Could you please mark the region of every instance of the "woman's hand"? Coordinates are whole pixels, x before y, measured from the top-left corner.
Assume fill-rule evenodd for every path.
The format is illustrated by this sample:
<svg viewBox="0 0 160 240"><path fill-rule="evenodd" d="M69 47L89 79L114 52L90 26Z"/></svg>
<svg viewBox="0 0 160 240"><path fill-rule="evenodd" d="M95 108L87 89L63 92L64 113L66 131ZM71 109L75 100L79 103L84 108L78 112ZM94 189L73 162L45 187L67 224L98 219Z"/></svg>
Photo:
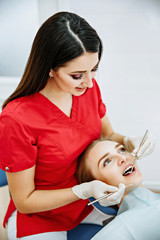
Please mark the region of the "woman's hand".
<svg viewBox="0 0 160 240"><path fill-rule="evenodd" d="M96 199L100 198L101 197L108 192L115 192L113 195L100 201L99 203L103 206L109 206L114 205L120 203L120 202L125 190L125 185L123 184L121 184L119 188L105 184L104 182L97 180L93 180L93 181L80 184L73 187L72 190L76 196L77 195L80 199L86 199L92 197L93 197Z"/></svg>
<svg viewBox="0 0 160 240"><path fill-rule="evenodd" d="M138 158L141 158L148 155L153 152L155 146L155 142L152 137L151 134L148 133L146 140L142 146L139 151L138 150L140 143L141 143L143 137L125 137L124 140L124 145L127 151L132 152L134 154L136 154L137 152L138 151L138 153Z"/></svg>

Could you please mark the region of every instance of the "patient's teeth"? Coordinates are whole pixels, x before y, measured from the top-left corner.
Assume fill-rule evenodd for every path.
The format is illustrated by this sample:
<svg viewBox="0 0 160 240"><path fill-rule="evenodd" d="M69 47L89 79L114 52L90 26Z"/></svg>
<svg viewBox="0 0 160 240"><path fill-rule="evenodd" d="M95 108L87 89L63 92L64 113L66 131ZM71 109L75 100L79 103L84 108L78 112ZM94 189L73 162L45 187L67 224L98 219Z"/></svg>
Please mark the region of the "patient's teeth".
<svg viewBox="0 0 160 240"><path fill-rule="evenodd" d="M123 176L125 176L132 173L134 169L134 167L132 166L130 166L126 169L125 170L123 174Z"/></svg>

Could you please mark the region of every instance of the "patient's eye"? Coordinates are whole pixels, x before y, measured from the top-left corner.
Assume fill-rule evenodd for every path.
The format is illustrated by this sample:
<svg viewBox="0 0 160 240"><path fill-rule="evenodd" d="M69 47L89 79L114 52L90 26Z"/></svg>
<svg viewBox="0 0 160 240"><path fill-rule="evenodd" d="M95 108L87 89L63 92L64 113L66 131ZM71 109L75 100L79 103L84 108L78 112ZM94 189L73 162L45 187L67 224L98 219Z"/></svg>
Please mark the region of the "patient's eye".
<svg viewBox="0 0 160 240"><path fill-rule="evenodd" d="M112 160L106 159L104 162L104 166L107 166L111 161Z"/></svg>
<svg viewBox="0 0 160 240"><path fill-rule="evenodd" d="M126 150L124 147L123 148L122 146L119 150L119 151L121 154L127 151Z"/></svg>

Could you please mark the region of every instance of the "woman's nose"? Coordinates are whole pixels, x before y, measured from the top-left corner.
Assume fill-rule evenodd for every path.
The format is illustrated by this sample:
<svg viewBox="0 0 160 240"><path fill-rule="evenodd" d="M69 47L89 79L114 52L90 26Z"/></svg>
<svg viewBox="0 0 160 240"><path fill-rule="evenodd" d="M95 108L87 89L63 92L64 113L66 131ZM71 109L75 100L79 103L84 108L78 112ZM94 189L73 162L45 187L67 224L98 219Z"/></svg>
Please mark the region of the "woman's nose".
<svg viewBox="0 0 160 240"><path fill-rule="evenodd" d="M119 156L118 161L118 165L121 165L127 162L127 160L126 156L121 156L123 155Z"/></svg>
<svg viewBox="0 0 160 240"><path fill-rule="evenodd" d="M92 77L93 76L89 75L85 77L83 84L84 87L91 88L93 87L93 82Z"/></svg>

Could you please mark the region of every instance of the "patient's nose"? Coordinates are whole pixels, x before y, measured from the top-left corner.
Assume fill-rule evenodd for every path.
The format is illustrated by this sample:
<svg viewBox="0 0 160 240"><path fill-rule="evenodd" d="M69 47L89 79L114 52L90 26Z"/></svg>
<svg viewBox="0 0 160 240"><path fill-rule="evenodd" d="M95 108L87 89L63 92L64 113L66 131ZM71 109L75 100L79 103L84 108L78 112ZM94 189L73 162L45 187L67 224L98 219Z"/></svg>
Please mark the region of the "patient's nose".
<svg viewBox="0 0 160 240"><path fill-rule="evenodd" d="M122 164L126 163L127 159L126 156L119 156L118 161L117 160L118 165L122 165Z"/></svg>

